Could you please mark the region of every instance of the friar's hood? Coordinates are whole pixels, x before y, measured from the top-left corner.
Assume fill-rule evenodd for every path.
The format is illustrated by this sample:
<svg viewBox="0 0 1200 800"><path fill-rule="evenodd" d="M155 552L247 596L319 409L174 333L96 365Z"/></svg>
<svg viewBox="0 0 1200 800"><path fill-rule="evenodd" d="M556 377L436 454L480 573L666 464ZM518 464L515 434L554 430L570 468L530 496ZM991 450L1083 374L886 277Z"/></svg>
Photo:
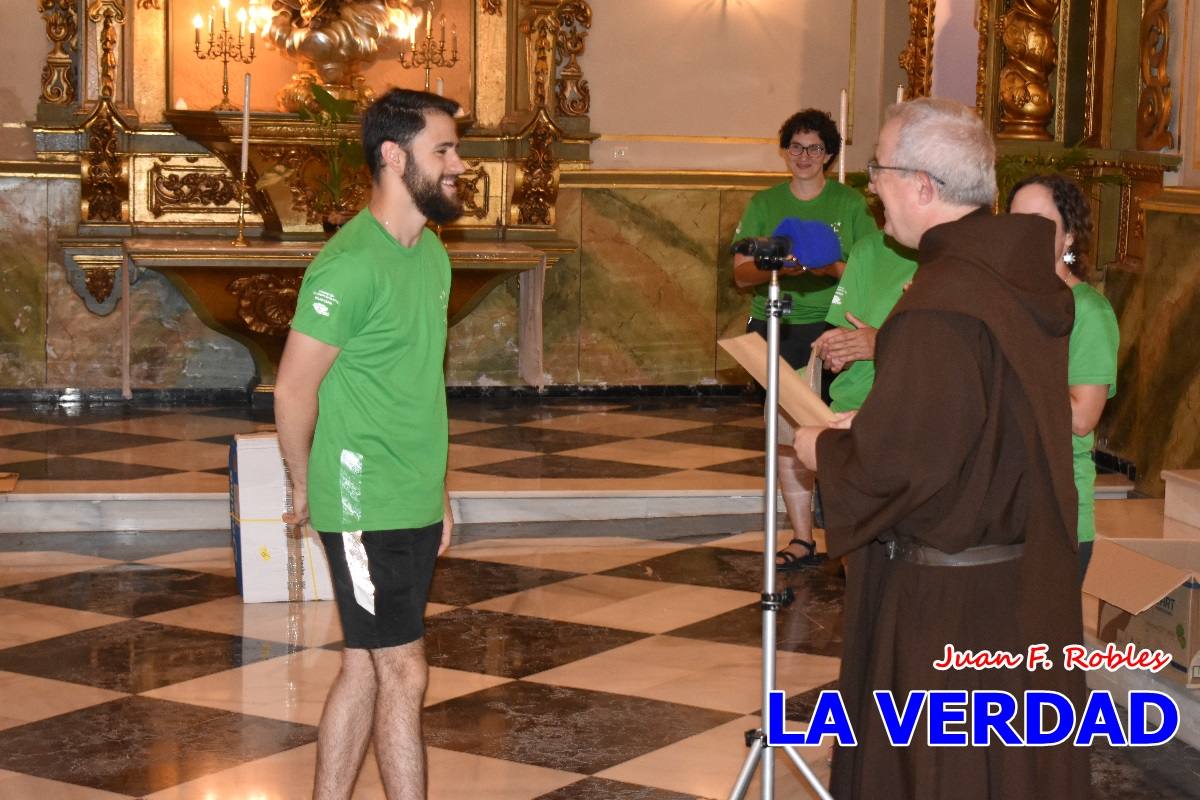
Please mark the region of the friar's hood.
<svg viewBox="0 0 1200 800"><path fill-rule="evenodd" d="M918 248L919 265L912 286L893 311L894 316L910 311L931 310L959 313L979 319L989 329L1020 381L1036 418L1039 437L1048 458L1054 489L1065 527L1073 541L1076 534L1077 504L1073 475L1070 432L1071 418L1066 370L1068 340L1074 321L1073 293L1054 272L1054 223L1034 215L992 215L983 208L960 219L931 228L923 235Z"/></svg>
<svg viewBox="0 0 1200 800"><path fill-rule="evenodd" d="M983 209L956 221L936 226L925 233L919 245L920 262L956 262L956 268L968 267L961 277L968 280L986 280L1005 293L1015 306L1021 309L1040 330L1052 337L1069 336L1074 320L1074 301L1070 292L1054 270L1054 224L1045 218L1025 214L992 216Z"/></svg>

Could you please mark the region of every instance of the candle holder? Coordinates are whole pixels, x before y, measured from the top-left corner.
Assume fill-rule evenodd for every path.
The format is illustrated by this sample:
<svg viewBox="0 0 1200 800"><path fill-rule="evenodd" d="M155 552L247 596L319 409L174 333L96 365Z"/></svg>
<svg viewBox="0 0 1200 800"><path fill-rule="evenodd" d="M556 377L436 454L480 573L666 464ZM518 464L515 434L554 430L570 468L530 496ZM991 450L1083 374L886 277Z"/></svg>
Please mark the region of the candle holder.
<svg viewBox="0 0 1200 800"><path fill-rule="evenodd" d="M399 57L400 65L406 69L424 68L424 89L429 92L431 84L431 72L434 67L443 68L453 67L458 62L457 35L455 26L451 25L451 51L448 58L446 54L446 20L443 14L440 20L440 37L435 39L432 30L434 6L430 3L425 18L425 34L419 44L414 33L410 39L408 54L402 51Z"/></svg>
<svg viewBox="0 0 1200 800"><path fill-rule="evenodd" d="M229 0L221 0L221 26L219 31L215 30L213 16L209 14L207 50L201 51L201 19L198 14L195 18L195 55L201 60L221 60L223 71L221 102L212 107L212 111L235 111L239 109L230 102L229 93L229 62L248 64L252 63L255 57L255 21L250 19L249 38L246 42L246 29L247 15L245 9L239 9L237 16L239 28L235 31L229 27ZM248 53L245 47L248 43Z"/></svg>
<svg viewBox="0 0 1200 800"><path fill-rule="evenodd" d="M237 235L231 244L236 247L246 247L250 244L245 235L245 210L248 188L247 173L243 171L238 185L239 191L239 206Z"/></svg>

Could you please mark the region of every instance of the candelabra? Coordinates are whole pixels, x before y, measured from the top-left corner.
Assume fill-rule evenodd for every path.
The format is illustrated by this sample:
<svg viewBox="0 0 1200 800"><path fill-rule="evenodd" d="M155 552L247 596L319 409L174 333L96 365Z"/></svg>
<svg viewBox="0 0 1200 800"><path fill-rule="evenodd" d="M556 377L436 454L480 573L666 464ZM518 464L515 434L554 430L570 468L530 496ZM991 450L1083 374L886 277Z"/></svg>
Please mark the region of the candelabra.
<svg viewBox="0 0 1200 800"><path fill-rule="evenodd" d="M245 8L237 10L236 18L239 23L236 32L229 27L229 8L230 0L220 0L221 14L221 30L215 31L213 14L209 13L207 51L201 51L201 37L202 19L198 13L193 20L195 28L195 54L201 60L221 60L223 69L222 88L222 101L211 108L215 111L235 111L239 109L230 102L229 93L229 73L228 66L230 62L249 64L255 59L255 49L256 19L248 16ZM248 53L243 49L246 43L247 22L249 22Z"/></svg>
<svg viewBox="0 0 1200 800"><path fill-rule="evenodd" d="M418 45L415 26L410 34L408 53L401 52L399 60L404 69L424 68L424 90L429 91L431 83L431 72L434 67L443 68L453 67L458 61L457 36L456 27L451 25L451 51L448 59L446 53L446 20L443 14L440 19L440 37L435 39L432 29L434 6L430 3L425 15L425 29L424 36Z"/></svg>

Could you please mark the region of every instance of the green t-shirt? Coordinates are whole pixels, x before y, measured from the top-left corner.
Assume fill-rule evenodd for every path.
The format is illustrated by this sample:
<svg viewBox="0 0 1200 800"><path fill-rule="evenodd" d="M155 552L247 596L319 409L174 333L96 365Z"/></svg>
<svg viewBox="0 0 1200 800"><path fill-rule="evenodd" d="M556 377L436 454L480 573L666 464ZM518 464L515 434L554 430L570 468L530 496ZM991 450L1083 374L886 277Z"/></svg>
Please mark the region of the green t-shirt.
<svg viewBox="0 0 1200 800"><path fill-rule="evenodd" d="M916 254L877 230L856 243L851 250L844 273L836 288L826 320L837 327L854 328L845 317L847 311L871 327L880 328L902 295L905 284L911 280L917 269ZM860 360L854 362L834 379L830 386L831 408L838 412L860 409L873 384L875 372L873 360Z"/></svg>
<svg viewBox="0 0 1200 800"><path fill-rule="evenodd" d="M1109 385L1108 399L1116 395L1117 355L1119 343L1119 331L1116 317L1107 299L1087 283L1082 282L1072 287L1075 304L1075 320L1069 340L1068 385ZM1074 476L1079 499L1078 539L1083 543L1095 539L1094 511L1094 484L1096 473L1092 452L1094 445L1094 431L1084 436L1072 435L1073 449Z"/></svg>
<svg viewBox="0 0 1200 800"><path fill-rule="evenodd" d="M808 201L797 199L788 181L757 193L751 199L734 234L734 241L744 238L770 236L784 218L825 221L839 235L843 261L857 241L878 228L861 193L834 180L828 180L818 197ZM825 319L837 282L833 277L805 274L780 278L781 295L791 297L792 312L780 322L791 324L818 323ZM764 320L768 286L764 284L755 287L751 305L751 317Z"/></svg>
<svg viewBox="0 0 1200 800"><path fill-rule="evenodd" d="M325 532L416 528L441 520L448 445L448 426L443 365L447 332L447 311L451 280L449 256L435 234L427 228L414 248L403 247L365 208L333 237L305 272L292 328L341 350L318 389L319 410L308 468L308 498L313 527Z"/></svg>

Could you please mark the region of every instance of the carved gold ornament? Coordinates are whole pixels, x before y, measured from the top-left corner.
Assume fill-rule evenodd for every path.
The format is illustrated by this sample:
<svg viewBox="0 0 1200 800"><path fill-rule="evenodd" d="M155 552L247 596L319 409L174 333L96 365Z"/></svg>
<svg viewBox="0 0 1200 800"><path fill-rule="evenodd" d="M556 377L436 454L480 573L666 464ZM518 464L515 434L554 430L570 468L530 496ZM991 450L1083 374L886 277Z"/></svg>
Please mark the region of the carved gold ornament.
<svg viewBox="0 0 1200 800"><path fill-rule="evenodd" d="M934 10L935 0L909 0L910 37L906 47L899 57L899 65L907 73L908 84L907 99L929 96L931 90L933 42L934 38Z"/></svg>
<svg viewBox="0 0 1200 800"><path fill-rule="evenodd" d="M485 14L501 16L503 12L503 0L481 0L481 6L482 10Z"/></svg>
<svg viewBox="0 0 1200 800"><path fill-rule="evenodd" d="M97 303L103 304L111 295L115 285L115 280L119 269L108 267L96 267L84 269L85 280L87 289Z"/></svg>
<svg viewBox="0 0 1200 800"><path fill-rule="evenodd" d="M366 169L362 169L343 176L341 197L334 200L319 188L323 181L327 181L329 172L328 161L322 148L308 144L279 147L266 147L259 150L263 157L276 165L259 180L258 187L262 188L281 179L287 184L291 197L293 210L303 213L308 223L316 224L329 214L350 217L364 206L370 189L370 177ZM273 179L272 174L280 176Z"/></svg>
<svg viewBox="0 0 1200 800"><path fill-rule="evenodd" d="M584 51L587 33L592 21L592 11L589 4L581 0L563 0L557 4L541 3L536 5L520 26L525 42L530 104L532 108L550 108L553 101L554 113L567 117L586 116L590 108L590 90L577 59Z"/></svg>
<svg viewBox="0 0 1200 800"><path fill-rule="evenodd" d="M1007 11L999 21L998 32L1004 45L1006 58L1000 72L999 91L1001 110L998 138L1030 140L1050 140L1051 136L1047 129L1054 110L1054 101L1050 91L1050 76L1056 65L1057 49L1053 34L1053 22L1059 7L1059 0L1012 0Z"/></svg>
<svg viewBox="0 0 1200 800"><path fill-rule="evenodd" d="M51 44L51 49L41 75L41 97L45 102L62 105L73 104L77 96L71 52L77 49L78 20L75 1L71 0L39 0L38 7L44 18L47 36Z"/></svg>
<svg viewBox="0 0 1200 800"><path fill-rule="evenodd" d="M173 167L155 163L148 172L149 190L149 209L156 218L168 213L191 212L230 205L238 198L238 184L235 178L222 168Z"/></svg>
<svg viewBox="0 0 1200 800"><path fill-rule="evenodd" d="M1169 128L1173 103L1168 65L1170 22L1167 9L1167 0L1146 0L1141 22L1140 37L1140 57L1141 89L1137 113L1137 147L1141 150L1156 150L1174 147L1174 137Z"/></svg>
<svg viewBox="0 0 1200 800"><path fill-rule="evenodd" d="M490 178L481 160L467 164L468 169L457 178L457 194L461 202L464 216L468 216L484 220L488 215Z"/></svg>
<svg viewBox="0 0 1200 800"><path fill-rule="evenodd" d="M530 97L533 107L542 108L548 105L552 72L552 57L558 25L553 13L535 14L522 24L522 31L525 35L530 86Z"/></svg>
<svg viewBox="0 0 1200 800"><path fill-rule="evenodd" d="M100 24L100 56L99 60L100 68L99 81L101 98L111 100L115 97L115 90L118 64L116 52L118 40L117 26L125 23L125 9L122 0L94 0L88 10L88 16L91 21Z"/></svg>
<svg viewBox="0 0 1200 800"><path fill-rule="evenodd" d="M120 146L123 124L108 100L103 98L96 110L83 127L87 137L87 149L81 155L81 217L83 221L95 223L124 223L129 221L128 202L128 161Z"/></svg>
<svg viewBox="0 0 1200 800"><path fill-rule="evenodd" d="M238 316L248 329L256 333L274 336L282 336L286 334L295 313L298 293L303 276L292 276L261 273L234 279L226 289L238 298Z"/></svg>
<svg viewBox="0 0 1200 800"><path fill-rule="evenodd" d="M588 4L579 0L565 0L555 10L558 23L558 33L555 48L556 63L562 64L555 87L558 112L567 117L586 116L590 108L590 91L577 58L584 50L587 33L592 21L592 10Z"/></svg>
<svg viewBox="0 0 1200 800"><path fill-rule="evenodd" d="M558 190L558 165L553 152L553 144L562 135L544 110L540 108L528 132L529 150L520 167L512 198L514 223L518 225L554 225L554 211Z"/></svg>

